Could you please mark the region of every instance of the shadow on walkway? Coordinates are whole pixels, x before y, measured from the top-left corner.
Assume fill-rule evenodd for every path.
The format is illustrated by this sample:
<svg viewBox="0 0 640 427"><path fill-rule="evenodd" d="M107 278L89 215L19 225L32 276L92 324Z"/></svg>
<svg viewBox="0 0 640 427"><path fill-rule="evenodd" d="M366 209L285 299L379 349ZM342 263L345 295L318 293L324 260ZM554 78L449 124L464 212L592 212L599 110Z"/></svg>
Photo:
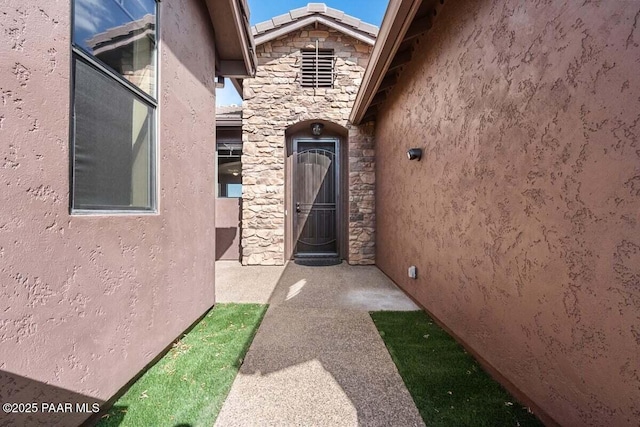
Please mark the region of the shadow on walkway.
<svg viewBox="0 0 640 427"><path fill-rule="evenodd" d="M279 425L332 425L403 426L424 425L420 416L368 312L383 310L418 310L411 300L375 267L355 267L344 264L330 267L305 267L290 263L284 270L269 300L270 307L249 351L217 421L216 426ZM248 270L253 267L237 267Z"/></svg>

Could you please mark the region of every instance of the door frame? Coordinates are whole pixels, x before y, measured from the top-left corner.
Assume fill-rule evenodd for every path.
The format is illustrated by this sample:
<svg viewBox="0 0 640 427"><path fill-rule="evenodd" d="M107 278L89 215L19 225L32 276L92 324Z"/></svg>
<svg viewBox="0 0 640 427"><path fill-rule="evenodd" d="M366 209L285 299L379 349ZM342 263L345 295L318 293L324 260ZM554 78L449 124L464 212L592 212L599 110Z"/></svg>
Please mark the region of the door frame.
<svg viewBox="0 0 640 427"><path fill-rule="evenodd" d="M330 142L334 143L335 149L335 154L334 158L336 163L335 171L336 177L335 199L336 207L336 253L305 254L306 257L336 255L342 259L344 256L343 251L344 229L343 206L343 180L342 162L343 158L342 149L341 138L336 136L317 137L303 136L292 136L290 145L291 149L287 156L290 160L285 163L285 174L287 182L285 187L288 193L285 206L286 228L289 232L285 238L286 244L286 258L291 259L295 258L297 240L295 235L296 231L295 193L294 189L295 175L295 161L298 150L298 146L300 142L309 142L313 143L322 142Z"/></svg>

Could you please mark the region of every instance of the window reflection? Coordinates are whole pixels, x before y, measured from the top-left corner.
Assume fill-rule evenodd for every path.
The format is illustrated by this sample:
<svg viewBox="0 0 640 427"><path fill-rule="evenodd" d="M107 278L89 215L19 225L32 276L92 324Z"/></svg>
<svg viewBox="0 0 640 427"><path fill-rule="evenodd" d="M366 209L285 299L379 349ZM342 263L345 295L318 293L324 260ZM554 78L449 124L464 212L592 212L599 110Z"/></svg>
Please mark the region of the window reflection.
<svg viewBox="0 0 640 427"><path fill-rule="evenodd" d="M98 59L148 94L155 97L155 83L156 6L156 0L75 0L75 6L73 43Z"/></svg>
<svg viewBox="0 0 640 427"><path fill-rule="evenodd" d="M73 0L74 21L72 42L73 82L71 123L73 147L72 192L72 209L77 211L106 210L131 211L153 211L156 206L156 167L155 163L156 143L155 127L156 107L156 30L157 0ZM133 84L123 84L126 79Z"/></svg>
<svg viewBox="0 0 640 427"><path fill-rule="evenodd" d="M241 162L242 144L218 144L218 197L227 198L238 198L242 197L242 166Z"/></svg>
<svg viewBox="0 0 640 427"><path fill-rule="evenodd" d="M121 85L81 60L75 60L75 95L74 110L75 114L74 183L74 208L81 209L110 208L135 209L150 209L152 205L152 171L153 109L144 103ZM108 101L95 102L104 98L105 94L109 94Z"/></svg>

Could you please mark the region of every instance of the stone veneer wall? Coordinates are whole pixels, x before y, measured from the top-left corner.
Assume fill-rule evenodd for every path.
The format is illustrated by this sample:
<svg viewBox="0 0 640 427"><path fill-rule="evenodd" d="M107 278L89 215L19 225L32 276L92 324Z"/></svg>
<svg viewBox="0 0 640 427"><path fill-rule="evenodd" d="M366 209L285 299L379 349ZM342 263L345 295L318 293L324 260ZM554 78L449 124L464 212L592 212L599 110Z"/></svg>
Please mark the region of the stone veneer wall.
<svg viewBox="0 0 640 427"><path fill-rule="evenodd" d="M374 122L352 127L349 130L349 251L349 264L373 264L375 260L375 163L374 136Z"/></svg>
<svg viewBox="0 0 640 427"><path fill-rule="evenodd" d="M372 132L369 128L360 129L349 125L348 120L372 47L332 29L322 26L309 26L257 47L258 67L256 78L244 80L243 131L243 209L242 232L242 264L247 265L282 265L285 261L285 181L286 131L291 125L308 120L327 120L349 129L349 263L372 264L374 260L374 211L375 169ZM314 47L317 39L320 48L335 50L337 75L333 88L301 88L299 78L302 48Z"/></svg>

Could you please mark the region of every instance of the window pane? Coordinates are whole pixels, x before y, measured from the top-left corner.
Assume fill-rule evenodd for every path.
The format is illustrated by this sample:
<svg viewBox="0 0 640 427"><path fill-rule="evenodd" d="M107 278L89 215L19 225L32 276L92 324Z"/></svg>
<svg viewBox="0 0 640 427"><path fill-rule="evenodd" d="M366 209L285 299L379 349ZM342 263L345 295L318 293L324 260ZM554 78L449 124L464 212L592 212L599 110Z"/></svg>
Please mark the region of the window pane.
<svg viewBox="0 0 640 427"><path fill-rule="evenodd" d="M232 150L226 150L220 149L218 152L218 197L238 198L242 196L242 173L241 156L238 150L234 154Z"/></svg>
<svg viewBox="0 0 640 427"><path fill-rule="evenodd" d="M73 203L75 209L153 209L152 178L153 174L152 159L153 108L145 103L120 84L79 59L75 59L74 122L75 137L74 142Z"/></svg>
<svg viewBox="0 0 640 427"><path fill-rule="evenodd" d="M155 51L156 0L74 0L74 31L73 40L76 45L97 58L147 93L155 97Z"/></svg>

